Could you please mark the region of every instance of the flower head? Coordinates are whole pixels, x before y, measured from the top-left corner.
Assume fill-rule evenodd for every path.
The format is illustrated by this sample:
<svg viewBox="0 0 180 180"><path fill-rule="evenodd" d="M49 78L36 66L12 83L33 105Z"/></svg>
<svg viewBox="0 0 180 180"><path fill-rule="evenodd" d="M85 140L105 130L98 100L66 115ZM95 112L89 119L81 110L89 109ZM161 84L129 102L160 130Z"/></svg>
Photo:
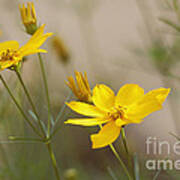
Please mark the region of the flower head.
<svg viewBox="0 0 180 180"><path fill-rule="evenodd" d="M67 104L70 108L80 114L91 117L92 118L74 119L70 119L65 122L67 124L72 124L86 126L93 126L105 124L99 132L99 133L91 135L92 147L95 148L101 148L106 146L114 142L118 138L122 126L132 123L138 123L142 122L143 118L144 118L153 112L162 109L162 103L164 102L170 91L170 89L162 88L156 89L151 91L144 95L144 90L139 86L135 84L127 84L121 87L119 91L116 96L112 90L108 87L102 84L100 84L95 86L93 90L93 96L92 98L94 105L91 105L86 103L73 101Z"/></svg>
<svg viewBox="0 0 180 180"><path fill-rule="evenodd" d="M52 33L49 33L43 34L45 25L42 25L34 34L30 39L24 46L20 47L19 48L19 43L16 41L9 41L1 42L0 45L0 70L3 70L7 68L10 68L17 65L18 63L22 61L23 57L29 55L34 54L39 52L46 53L47 51L43 49L39 49L40 46L44 43L46 39L52 35Z"/></svg>
<svg viewBox="0 0 180 180"><path fill-rule="evenodd" d="M87 75L85 72L83 77L83 74L81 72L77 72L76 70L75 74L77 85L76 84L72 76L68 77L68 81L66 83L72 91L77 98L81 101L86 102L92 102L92 98L91 91L87 77Z"/></svg>
<svg viewBox="0 0 180 180"><path fill-rule="evenodd" d="M30 35L34 34L34 33L37 29L37 23L36 14L33 2L28 2L27 4L27 8L23 3L22 6L20 4L19 7L21 15L21 18L24 25L26 29L27 33L32 34Z"/></svg>

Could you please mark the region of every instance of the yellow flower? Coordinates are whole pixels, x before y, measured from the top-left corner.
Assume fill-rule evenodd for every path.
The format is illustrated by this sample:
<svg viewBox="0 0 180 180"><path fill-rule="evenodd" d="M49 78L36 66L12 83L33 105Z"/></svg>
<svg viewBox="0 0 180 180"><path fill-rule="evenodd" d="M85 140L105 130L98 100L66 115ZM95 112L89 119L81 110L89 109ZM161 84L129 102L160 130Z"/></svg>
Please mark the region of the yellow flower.
<svg viewBox="0 0 180 180"><path fill-rule="evenodd" d="M130 123L138 123L142 122L142 119L147 116L153 112L162 109L162 103L164 102L170 91L170 89L162 88L156 89L151 91L144 95L144 90L139 86L135 84L127 84L121 87L119 91L116 96L112 90L108 87L102 84L100 84L95 86L93 90L93 96L92 98L94 105L91 105L86 103L73 101L67 104L70 108L80 114L91 117L92 118L78 119L70 119L65 122L67 124L72 124L86 126L93 126L105 124L99 132L99 133L91 135L92 148L101 148L106 146L114 142L118 137L120 133L121 127Z"/></svg>
<svg viewBox="0 0 180 180"><path fill-rule="evenodd" d="M64 63L68 63L70 58L70 55L66 46L62 39L61 40L60 36L53 36L52 40L50 41L52 41L52 45L56 52L59 57L60 61Z"/></svg>
<svg viewBox="0 0 180 180"><path fill-rule="evenodd" d="M66 83L72 91L77 98L81 101L86 102L92 102L91 91L87 77L87 75L88 74L84 73L84 77L83 78L83 74L80 72L75 71L76 83L77 81L77 87L76 84L72 76L68 77L68 82L66 82Z"/></svg>
<svg viewBox="0 0 180 180"><path fill-rule="evenodd" d="M49 33L43 34L45 25L42 25L30 39L24 46L20 47L19 48L19 43L16 41L9 41L1 42L0 45L0 70L3 70L7 68L10 68L17 65L22 59L23 57L29 55L34 54L39 52L46 53L47 51L43 49L39 49L40 46L44 43L46 39L52 35L52 33Z"/></svg>
<svg viewBox="0 0 180 180"><path fill-rule="evenodd" d="M30 35L34 34L34 33L37 29L37 23L36 14L33 2L29 2L28 1L27 6L26 8L24 4L21 5L23 6L19 5L20 12L21 14L21 18L24 25L26 29L27 33L32 34Z"/></svg>

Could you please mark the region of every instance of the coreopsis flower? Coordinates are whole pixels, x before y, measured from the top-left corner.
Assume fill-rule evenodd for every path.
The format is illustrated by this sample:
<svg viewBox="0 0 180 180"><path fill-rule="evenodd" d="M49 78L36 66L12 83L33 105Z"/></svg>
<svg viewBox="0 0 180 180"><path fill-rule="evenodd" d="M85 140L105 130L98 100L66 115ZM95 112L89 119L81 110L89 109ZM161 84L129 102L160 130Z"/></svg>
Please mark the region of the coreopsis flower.
<svg viewBox="0 0 180 180"><path fill-rule="evenodd" d="M41 52L44 53L48 52L47 51L39 48L45 41L46 39L52 35L52 33L48 33L44 34L44 29L45 25L42 25L34 34L26 44L21 47L19 47L19 43L16 41L9 41L1 42L0 45L0 70L4 70L4 69L13 67L17 65L18 65L18 63L22 61L23 57L29 55Z"/></svg>
<svg viewBox="0 0 180 180"><path fill-rule="evenodd" d="M86 126L90 126L103 125L100 131L96 134L91 135L92 148L101 148L106 146L114 142L118 137L120 133L122 127L128 124L133 123L138 123L142 122L143 118L144 118L153 112L162 109L162 103L164 102L170 91L170 89L162 88L156 89L144 94L144 90L139 86L135 84L127 84L121 87L119 91L116 96L112 90L108 87L102 84L96 85L93 91L92 102L93 100L94 105L88 104L86 103L73 101L67 104L70 108L80 114L91 117L91 118L74 119L70 119L65 122L67 124L72 124Z"/></svg>
<svg viewBox="0 0 180 180"><path fill-rule="evenodd" d="M87 102L92 102L92 98L91 91L87 77L87 75L85 71L84 75L80 72L75 71L75 77L77 84L77 86L72 76L68 77L68 81L66 83L70 89L71 89L74 94L80 101Z"/></svg>
<svg viewBox="0 0 180 180"><path fill-rule="evenodd" d="M29 2L28 1L27 6L26 8L25 4L19 5L20 12L21 14L21 18L24 25L28 34L33 35L37 29L38 27L37 28L37 23L36 14L33 2Z"/></svg>

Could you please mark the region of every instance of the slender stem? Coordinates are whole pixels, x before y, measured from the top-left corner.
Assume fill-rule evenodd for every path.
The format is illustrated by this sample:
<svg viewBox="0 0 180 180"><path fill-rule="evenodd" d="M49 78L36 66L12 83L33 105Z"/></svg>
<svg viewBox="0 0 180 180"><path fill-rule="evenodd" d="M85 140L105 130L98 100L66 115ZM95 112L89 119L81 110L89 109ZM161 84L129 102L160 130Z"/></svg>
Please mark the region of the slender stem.
<svg viewBox="0 0 180 180"><path fill-rule="evenodd" d="M50 137L54 136L56 133L61 127L57 127L56 129L54 128L55 126L58 122L61 117L62 117L65 110L66 104L64 103L59 112L56 118L53 128L52 128ZM71 91L65 100L66 101L64 102L69 101L70 97L71 99L72 93Z"/></svg>
<svg viewBox="0 0 180 180"><path fill-rule="evenodd" d="M116 158L117 158L123 169L127 176L129 180L133 180L133 179L130 174L128 170L123 162L120 157L113 145L114 144L111 144L109 145Z"/></svg>
<svg viewBox="0 0 180 180"><path fill-rule="evenodd" d="M57 180L60 180L60 177L57 165L57 163L54 153L52 149L52 147L50 143L48 143L47 145L46 143L48 150L51 160L54 170L56 177Z"/></svg>
<svg viewBox="0 0 180 180"><path fill-rule="evenodd" d="M155 177L154 175L153 180L157 180L157 179L161 172L161 169L160 169L155 173Z"/></svg>
<svg viewBox="0 0 180 180"><path fill-rule="evenodd" d="M38 120L38 123L43 134L45 137L45 134L41 121L36 109L36 108L30 95L27 89L21 76L21 75L18 70L15 70L17 76L23 88L25 93L32 108Z"/></svg>
<svg viewBox="0 0 180 180"><path fill-rule="evenodd" d="M54 135L55 137L55 134L63 127L61 126L60 126L55 129L53 131L50 136L51 139Z"/></svg>
<svg viewBox="0 0 180 180"><path fill-rule="evenodd" d="M56 118L55 123L56 124L58 122L62 115L65 109L66 105L65 103L64 103L59 112ZM71 91L65 100L66 101L64 102L69 101L70 97L71 99L72 93Z"/></svg>
<svg viewBox="0 0 180 180"><path fill-rule="evenodd" d="M114 146L112 145L114 144L109 144L110 148L115 156L118 160L120 164L125 172L129 180L133 180L133 179L130 174L124 163L121 159ZM99 125L100 129L102 129L102 125Z"/></svg>
<svg viewBox="0 0 180 180"><path fill-rule="evenodd" d="M8 139L12 141L35 141L42 142L43 144L44 140L42 139L33 138L25 137L21 137L13 136L9 136Z"/></svg>
<svg viewBox="0 0 180 180"><path fill-rule="evenodd" d="M0 75L0 78L4 86L8 92L13 101L17 107L24 118L31 127L35 133L41 137L42 137L38 130L36 128L31 122L28 118L19 104L12 93L7 84L2 75Z"/></svg>
<svg viewBox="0 0 180 180"><path fill-rule="evenodd" d="M47 81L45 70L42 57L40 53L38 53L39 60L42 74L44 84L46 96L48 105L48 137L50 134L51 120L50 121L51 115L51 108L49 94L48 86Z"/></svg>
<svg viewBox="0 0 180 180"><path fill-rule="evenodd" d="M12 141L0 141L0 144L27 144L34 143L32 144L37 143L43 143L39 141L26 141L20 140L14 141L10 140Z"/></svg>
<svg viewBox="0 0 180 180"><path fill-rule="evenodd" d="M175 75L171 73L169 73L168 76L175 79L180 81L180 77Z"/></svg>
<svg viewBox="0 0 180 180"><path fill-rule="evenodd" d="M126 138L124 127L121 129L121 133L124 146L126 152L129 157L130 152L129 154L129 151Z"/></svg>
<svg viewBox="0 0 180 180"><path fill-rule="evenodd" d="M124 126L121 130L122 139L123 143L127 156L128 160L128 164L129 168L132 168L131 154L130 153L127 142L125 131Z"/></svg>

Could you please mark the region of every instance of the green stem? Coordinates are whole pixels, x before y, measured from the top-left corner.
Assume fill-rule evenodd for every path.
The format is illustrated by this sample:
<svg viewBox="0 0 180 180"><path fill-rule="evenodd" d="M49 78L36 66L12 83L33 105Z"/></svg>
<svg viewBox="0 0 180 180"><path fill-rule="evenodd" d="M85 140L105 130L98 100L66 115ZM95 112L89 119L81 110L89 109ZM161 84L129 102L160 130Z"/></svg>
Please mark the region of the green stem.
<svg viewBox="0 0 180 180"><path fill-rule="evenodd" d="M59 120L62 116L65 110L66 104L67 103L64 103L59 112L56 118L54 126L52 129L50 137L53 137L61 127L57 127L56 129L54 128L56 124L57 124ZM65 102L69 101L69 100L71 97L72 96L72 92L70 92L70 93L67 97L65 101Z"/></svg>
<svg viewBox="0 0 180 180"><path fill-rule="evenodd" d="M57 165L57 163L54 153L52 149L52 147L50 143L45 144L47 145L48 150L51 160L54 170L56 177L57 180L60 180L60 177Z"/></svg>
<svg viewBox="0 0 180 180"><path fill-rule="evenodd" d="M4 86L8 92L13 101L17 107L24 118L31 127L35 133L41 137L42 137L38 130L36 128L31 122L28 118L19 104L12 93L7 84L2 75L0 75L0 78Z"/></svg>
<svg viewBox="0 0 180 180"><path fill-rule="evenodd" d="M128 164L129 168L132 168L131 154L130 153L127 142L125 131L124 126L121 130L121 132L123 143L127 156L128 160Z"/></svg>
<svg viewBox="0 0 180 180"><path fill-rule="evenodd" d="M41 121L36 109L36 108L30 95L27 89L21 76L21 75L18 70L15 70L17 76L23 88L25 93L32 108L38 120L38 123L43 134L45 137L45 134Z"/></svg>
<svg viewBox="0 0 180 180"><path fill-rule="evenodd" d="M12 141L33 141L42 142L43 144L44 140L42 139L32 138L26 137L22 137L12 136L8 136L8 139Z"/></svg>
<svg viewBox="0 0 180 180"><path fill-rule="evenodd" d="M129 180L133 180L133 179L130 174L128 170L123 162L120 157L116 150L112 144L109 145L116 158L117 158L119 162L127 176Z"/></svg>
<svg viewBox="0 0 180 180"><path fill-rule="evenodd" d="M121 159L114 146L112 145L114 144L109 144L110 148L115 156L118 160L120 164L125 172L129 180L133 180L133 179L130 174L124 163ZM102 125L99 125L100 129L102 129Z"/></svg>
<svg viewBox="0 0 180 180"><path fill-rule="evenodd" d="M55 123L56 125L59 120L61 118L66 106L66 103L63 103L63 105L60 110L56 118ZM71 99L72 93L71 91L65 100L65 102L69 101L70 97Z"/></svg>
<svg viewBox="0 0 180 180"><path fill-rule="evenodd" d="M127 143L125 132L124 128L122 128L121 131L122 138L124 147L126 152L128 156L130 155Z"/></svg>
<svg viewBox="0 0 180 180"><path fill-rule="evenodd" d="M47 132L49 138L50 132L51 122L50 117L51 119L51 110L50 101L48 87L46 75L44 66L42 57L40 53L38 53L38 54L40 65L41 70L44 84L46 96L48 105L48 134Z"/></svg>

